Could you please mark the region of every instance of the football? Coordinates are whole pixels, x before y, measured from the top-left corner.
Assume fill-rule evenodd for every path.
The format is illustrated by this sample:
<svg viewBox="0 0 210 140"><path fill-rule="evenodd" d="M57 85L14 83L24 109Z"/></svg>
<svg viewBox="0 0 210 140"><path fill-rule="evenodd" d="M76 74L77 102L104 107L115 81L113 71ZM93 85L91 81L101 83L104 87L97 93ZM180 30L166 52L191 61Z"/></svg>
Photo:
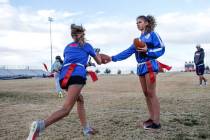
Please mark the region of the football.
<svg viewBox="0 0 210 140"><path fill-rule="evenodd" d="M110 56L109 56L105 54L100 54L101 59L103 64L105 64L111 61L111 60Z"/></svg>
<svg viewBox="0 0 210 140"><path fill-rule="evenodd" d="M134 41L134 45L136 48L137 49L143 48L147 45L145 43L138 38L135 38Z"/></svg>

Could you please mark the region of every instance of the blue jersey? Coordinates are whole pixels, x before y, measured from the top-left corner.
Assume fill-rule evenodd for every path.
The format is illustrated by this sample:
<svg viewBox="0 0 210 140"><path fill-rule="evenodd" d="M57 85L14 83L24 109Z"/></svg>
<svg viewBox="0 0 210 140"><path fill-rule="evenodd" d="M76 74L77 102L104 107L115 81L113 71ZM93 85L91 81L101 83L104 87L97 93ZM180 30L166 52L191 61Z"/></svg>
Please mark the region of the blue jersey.
<svg viewBox="0 0 210 140"><path fill-rule="evenodd" d="M159 35L155 32L151 32L149 33L141 34L140 39L141 40L146 43L147 47L147 51L146 53L140 52L138 52L133 44L127 49L120 53L114 56L112 56L112 61L114 61L114 62L123 60L129 57L133 54L135 53L135 57L138 64L145 64L145 62L151 60L152 62L159 57L164 54L165 50L165 47ZM140 75L143 75L148 72L147 69L142 67L147 67L142 65L143 66L138 65L137 73ZM158 67L157 62L154 62L154 71L158 71ZM141 72L138 71L142 71L140 69L144 70Z"/></svg>
<svg viewBox="0 0 210 140"><path fill-rule="evenodd" d="M89 56L94 57L96 56L96 54L92 46L88 43L86 43L82 46L81 46L77 43L73 42L69 44L65 47L64 54L64 63L62 69L61 68L60 78L59 78L60 80L63 79L68 69L70 64L78 64L75 68L72 74L72 76L81 76L86 79L86 75L87 71L86 72L86 67L88 60Z"/></svg>

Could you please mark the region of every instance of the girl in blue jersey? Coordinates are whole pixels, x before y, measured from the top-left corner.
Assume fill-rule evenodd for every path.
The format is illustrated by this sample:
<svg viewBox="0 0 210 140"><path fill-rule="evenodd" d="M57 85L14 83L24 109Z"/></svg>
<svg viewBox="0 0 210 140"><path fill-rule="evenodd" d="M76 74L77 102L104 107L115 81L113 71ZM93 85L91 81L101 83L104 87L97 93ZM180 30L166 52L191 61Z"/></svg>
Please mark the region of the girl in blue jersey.
<svg viewBox="0 0 210 140"><path fill-rule="evenodd" d="M58 121L69 114L73 107L76 102L77 106L77 112L79 116L80 122L83 128L83 133L85 136L89 136L90 134L94 134L97 132L91 127L90 127L86 119L86 115L84 105L84 100L82 95L81 92L82 89L86 83L86 67L88 59L89 56L93 57L97 64L101 65L101 59L100 55L96 53L91 45L85 41L84 34L85 30L82 26L78 26L72 23L71 28L71 35L74 41L74 42L71 43L67 45L64 51L64 63L62 68L60 72L60 83L62 88L66 90L67 90L67 94L63 107L44 120L39 120L35 121L32 123L30 132L27 140L35 140L36 138L39 134L41 132L47 127L52 124Z"/></svg>
<svg viewBox="0 0 210 140"><path fill-rule="evenodd" d="M137 22L137 27L141 32L139 39L145 43L146 44L144 48L136 49L135 45L133 44L127 49L116 55L111 57L112 61L114 61L114 62L123 60L129 57L133 54L135 54L136 60L138 64L137 65L137 74L138 74L142 89L145 96L148 109L149 113L149 117L148 120L144 121L143 124L144 129L157 129L161 128L160 121L160 106L158 98L156 95L156 74L158 73L159 69L158 63L156 59L165 53L165 49L164 45L159 35L155 32L154 31L156 24L154 17L149 15L147 16L141 15L143 16L138 16L136 20Z"/></svg>

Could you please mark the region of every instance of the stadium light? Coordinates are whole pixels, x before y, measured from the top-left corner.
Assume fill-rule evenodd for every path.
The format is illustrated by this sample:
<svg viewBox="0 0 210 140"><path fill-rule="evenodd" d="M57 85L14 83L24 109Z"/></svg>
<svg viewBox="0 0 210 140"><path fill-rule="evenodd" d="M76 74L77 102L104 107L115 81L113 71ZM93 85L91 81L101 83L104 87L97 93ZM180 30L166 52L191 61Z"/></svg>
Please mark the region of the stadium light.
<svg viewBox="0 0 210 140"><path fill-rule="evenodd" d="M51 52L50 50L51 56L51 65L50 68L52 65L52 36L51 25L51 21L52 23L54 19L52 17L48 17L48 21L50 22L50 48Z"/></svg>

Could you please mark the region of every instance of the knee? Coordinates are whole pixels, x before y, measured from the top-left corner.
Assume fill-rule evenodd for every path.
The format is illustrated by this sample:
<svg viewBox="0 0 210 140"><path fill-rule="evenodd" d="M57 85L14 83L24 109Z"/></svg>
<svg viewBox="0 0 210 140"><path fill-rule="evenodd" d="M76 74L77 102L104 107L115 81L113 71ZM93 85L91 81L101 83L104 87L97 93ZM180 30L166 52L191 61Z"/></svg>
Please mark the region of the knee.
<svg viewBox="0 0 210 140"><path fill-rule="evenodd" d="M145 90L143 90L143 93L146 98L147 96L147 91Z"/></svg>
<svg viewBox="0 0 210 140"><path fill-rule="evenodd" d="M82 104L84 104L84 99L82 95L79 95L78 100L77 98L77 103Z"/></svg>
<svg viewBox="0 0 210 140"><path fill-rule="evenodd" d="M149 90L148 89L146 93L144 93L144 94L146 98L152 98L156 95L155 94L153 91Z"/></svg>

